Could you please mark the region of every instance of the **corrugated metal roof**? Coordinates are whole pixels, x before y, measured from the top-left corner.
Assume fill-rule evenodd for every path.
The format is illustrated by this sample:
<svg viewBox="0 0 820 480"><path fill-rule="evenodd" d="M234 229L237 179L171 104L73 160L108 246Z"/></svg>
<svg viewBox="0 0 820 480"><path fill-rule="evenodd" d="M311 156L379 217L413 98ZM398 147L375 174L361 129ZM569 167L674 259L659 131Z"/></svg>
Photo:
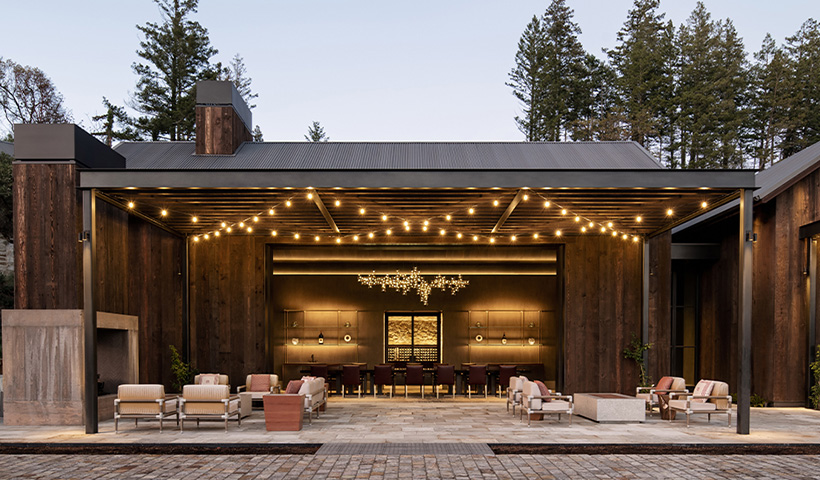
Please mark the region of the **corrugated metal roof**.
<svg viewBox="0 0 820 480"><path fill-rule="evenodd" d="M194 142L123 142L114 149L126 158L126 168L140 170L181 170L194 169L217 170L541 170L558 169L575 170L598 169L659 169L663 168L645 149L635 142L558 142L554 143L496 142L266 142L243 144L233 156L196 156Z"/></svg>
<svg viewBox="0 0 820 480"><path fill-rule="evenodd" d="M15 155L14 154L14 147L13 143L6 142L4 141L0 141L0 151L1 153L5 153L11 156Z"/></svg>
<svg viewBox="0 0 820 480"><path fill-rule="evenodd" d="M769 200L816 169L820 167L820 141L806 148L791 156L776 163L769 168L756 174L756 184L759 188L755 193L755 197L765 202Z"/></svg>

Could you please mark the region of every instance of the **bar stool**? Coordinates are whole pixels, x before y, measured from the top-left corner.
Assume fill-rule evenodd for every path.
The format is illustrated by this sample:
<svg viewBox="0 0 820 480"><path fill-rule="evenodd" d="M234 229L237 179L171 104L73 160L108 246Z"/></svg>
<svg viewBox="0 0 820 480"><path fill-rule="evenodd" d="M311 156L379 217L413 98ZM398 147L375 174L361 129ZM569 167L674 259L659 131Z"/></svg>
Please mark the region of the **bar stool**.
<svg viewBox="0 0 820 480"><path fill-rule="evenodd" d="M454 399L455 394L455 370L453 365L444 365L440 364L436 366L434 388L436 394L436 398L439 398L439 394L438 385L449 385Z"/></svg>
<svg viewBox="0 0 820 480"><path fill-rule="evenodd" d="M405 386L405 396L407 399L407 390L409 385L418 385L420 388L422 400L424 398L423 365L406 365Z"/></svg>
<svg viewBox="0 0 820 480"><path fill-rule="evenodd" d="M510 378L516 375L516 371L517 367L514 365L499 365L499 380L498 384L499 394L498 392L499 399L502 395L502 393L506 393L506 390L509 386Z"/></svg>
<svg viewBox="0 0 820 480"><path fill-rule="evenodd" d="M473 365L469 367L468 390L468 398L471 398L471 386L476 385L484 385L484 393L485 399L487 396L487 365Z"/></svg>
<svg viewBox="0 0 820 480"><path fill-rule="evenodd" d="M393 374L393 365L391 364L374 365L374 373L373 388L374 398L376 398L377 388L375 388L379 385L383 386L390 385L390 398L392 398L395 385Z"/></svg>
<svg viewBox="0 0 820 480"><path fill-rule="evenodd" d="M346 387L351 386L357 386L358 398L361 398L361 368L357 365L344 365L342 372L342 394L344 399Z"/></svg>

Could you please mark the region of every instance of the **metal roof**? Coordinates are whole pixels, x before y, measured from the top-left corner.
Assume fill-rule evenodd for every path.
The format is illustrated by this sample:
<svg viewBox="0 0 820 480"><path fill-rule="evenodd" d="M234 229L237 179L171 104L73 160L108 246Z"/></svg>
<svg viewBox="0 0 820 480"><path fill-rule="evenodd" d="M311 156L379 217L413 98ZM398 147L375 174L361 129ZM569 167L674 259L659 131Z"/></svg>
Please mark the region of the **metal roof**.
<svg viewBox="0 0 820 480"><path fill-rule="evenodd" d="M820 167L820 141L804 149L793 155L774 164L770 168L756 173L756 184L759 188L755 193L755 198L761 201L766 202L777 196L781 192L800 180L805 176Z"/></svg>
<svg viewBox="0 0 820 480"><path fill-rule="evenodd" d="M274 142L244 143L234 155L195 155L195 144L191 142L123 142L114 149L126 158L126 169L131 170L408 170L581 170L664 169L648 151L635 142L358 142Z"/></svg>
<svg viewBox="0 0 820 480"><path fill-rule="evenodd" d="M14 156L14 144L12 143L6 142L4 141L0 141L0 153L5 153L11 156Z"/></svg>

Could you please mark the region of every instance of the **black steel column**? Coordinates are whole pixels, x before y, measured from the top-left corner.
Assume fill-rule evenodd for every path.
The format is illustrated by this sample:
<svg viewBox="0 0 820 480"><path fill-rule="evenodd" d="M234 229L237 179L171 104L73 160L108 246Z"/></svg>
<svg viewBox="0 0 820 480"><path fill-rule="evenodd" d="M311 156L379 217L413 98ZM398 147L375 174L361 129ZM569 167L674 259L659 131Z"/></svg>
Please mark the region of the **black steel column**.
<svg viewBox="0 0 820 480"><path fill-rule="evenodd" d="M86 434L94 434L98 432L97 366L97 316L95 298L95 276L96 237L95 233L96 223L96 190L82 190L83 215L82 213L83 229L81 236L82 243L83 279L84 376L84 397L85 403L84 408Z"/></svg>
<svg viewBox="0 0 820 480"><path fill-rule="evenodd" d="M739 243L738 314L739 363L737 411L737 434L750 434L751 356L752 322L752 278L753 256L753 198L751 189L740 189L740 196Z"/></svg>
<svg viewBox="0 0 820 480"><path fill-rule="evenodd" d="M645 344L649 343L649 274L650 270L649 249L649 245L646 239L642 240L642 283L641 328L641 341ZM648 351L643 351L643 358L646 368L647 374L649 374L650 368Z"/></svg>
<svg viewBox="0 0 820 480"><path fill-rule="evenodd" d="M182 353L183 361L187 363L191 362L190 347L190 319L189 315L190 310L189 299L189 242L190 238L187 234L183 239L184 243L183 257L181 261L182 301Z"/></svg>

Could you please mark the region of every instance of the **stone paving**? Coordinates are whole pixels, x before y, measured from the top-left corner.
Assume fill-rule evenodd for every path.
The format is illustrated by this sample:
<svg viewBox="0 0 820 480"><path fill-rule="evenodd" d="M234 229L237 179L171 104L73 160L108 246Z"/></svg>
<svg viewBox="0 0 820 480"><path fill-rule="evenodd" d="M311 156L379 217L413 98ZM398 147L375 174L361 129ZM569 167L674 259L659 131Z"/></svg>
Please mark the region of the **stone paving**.
<svg viewBox="0 0 820 480"><path fill-rule="evenodd" d="M265 456L235 455L166 455L111 455L0 455L0 474L1 478L20 479L60 478L65 479L131 478L193 479L202 480L213 478L254 479L258 478L339 479L433 479L444 478L467 479L497 479L660 478L760 478L805 479L820 477L820 456L710 456L692 455L670 456L644 455L571 455L558 456L534 455L425 455L421 456L399 455L353 455L349 456L293 455Z"/></svg>
<svg viewBox="0 0 820 480"><path fill-rule="evenodd" d="M82 427L23 427L0 425L0 442L113 443L286 443L384 442L393 443L572 443L579 444L602 443L712 444L727 443L820 443L820 411L798 408L752 408L750 435L736 435L736 416L732 416L732 425L727 427L726 416L716 416L709 424L705 415L693 416L691 428L686 428L684 417L671 423L652 416L645 423L625 424L598 424L575 415L571 427L565 417L559 422L555 416L548 416L544 421L534 421L531 427L505 411L505 401L496 398L467 400L373 399L339 398L331 397L327 410L309 426L306 421L302 432L266 432L262 412L257 410L239 426L232 420L227 434L222 423L202 423L200 427L191 422L181 434L175 427L173 421L166 422L164 431L160 433L156 421L141 421L136 429L132 421L120 422L120 433L115 434L113 420L101 422L99 435L85 435Z"/></svg>

